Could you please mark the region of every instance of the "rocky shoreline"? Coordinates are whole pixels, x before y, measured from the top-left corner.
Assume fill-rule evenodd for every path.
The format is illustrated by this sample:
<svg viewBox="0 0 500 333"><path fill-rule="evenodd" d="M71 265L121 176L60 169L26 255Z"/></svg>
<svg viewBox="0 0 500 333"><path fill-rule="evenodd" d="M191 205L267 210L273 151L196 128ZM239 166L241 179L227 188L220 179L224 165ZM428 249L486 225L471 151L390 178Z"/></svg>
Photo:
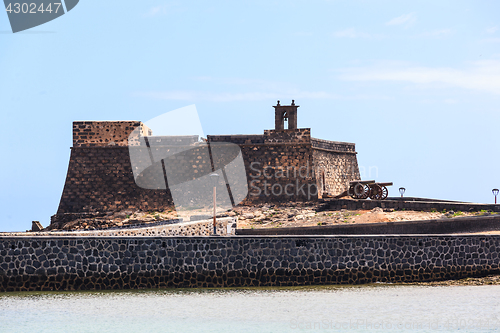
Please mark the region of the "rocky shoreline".
<svg viewBox="0 0 500 333"><path fill-rule="evenodd" d="M399 284L406 285L433 286L471 286L494 285L500 285L500 274L498 275L489 275L484 277L468 278L461 279L455 280L433 281L425 282L399 283Z"/></svg>

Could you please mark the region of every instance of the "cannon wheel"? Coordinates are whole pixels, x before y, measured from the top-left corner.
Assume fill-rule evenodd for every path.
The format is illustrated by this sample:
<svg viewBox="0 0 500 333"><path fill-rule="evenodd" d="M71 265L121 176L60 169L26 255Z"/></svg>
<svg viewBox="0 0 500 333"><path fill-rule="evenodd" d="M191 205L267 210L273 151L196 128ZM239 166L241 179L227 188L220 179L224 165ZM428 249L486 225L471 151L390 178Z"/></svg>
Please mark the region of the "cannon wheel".
<svg viewBox="0 0 500 333"><path fill-rule="evenodd" d="M354 185L351 185L348 190L348 195L350 196L354 199L356 199L356 197L354 193Z"/></svg>
<svg viewBox="0 0 500 333"><path fill-rule="evenodd" d="M353 194L354 198L358 199L362 199L365 192L365 188L363 184L359 183L356 183L353 188Z"/></svg>
<svg viewBox="0 0 500 333"><path fill-rule="evenodd" d="M381 200L385 200L388 196L388 190L386 186L382 186L381 189Z"/></svg>
<svg viewBox="0 0 500 333"><path fill-rule="evenodd" d="M363 199L367 199L370 195L371 190L369 185L364 185L364 192L361 198Z"/></svg>
<svg viewBox="0 0 500 333"><path fill-rule="evenodd" d="M370 198L373 200L380 200L382 191L381 185L380 187L378 184L373 184L372 186L371 184Z"/></svg>

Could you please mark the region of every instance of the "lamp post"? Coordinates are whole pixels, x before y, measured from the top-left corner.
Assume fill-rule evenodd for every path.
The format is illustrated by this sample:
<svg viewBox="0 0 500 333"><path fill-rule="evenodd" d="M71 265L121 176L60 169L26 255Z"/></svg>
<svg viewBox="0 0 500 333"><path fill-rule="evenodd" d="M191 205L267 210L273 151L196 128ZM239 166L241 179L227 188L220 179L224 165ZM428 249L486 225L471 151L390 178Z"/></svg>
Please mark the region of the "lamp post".
<svg viewBox="0 0 500 333"><path fill-rule="evenodd" d="M400 195L401 193L401 197L402 199L405 192L406 189L404 187L400 187L399 189Z"/></svg>
<svg viewBox="0 0 500 333"><path fill-rule="evenodd" d="M213 191L213 235L211 236L215 236L217 235L216 228L216 187L218 183L219 175L216 173L214 173L210 175L211 181L212 179Z"/></svg>
<svg viewBox="0 0 500 333"><path fill-rule="evenodd" d="M495 197L495 204L497 204L497 196L499 193L499 189L493 189L492 192Z"/></svg>

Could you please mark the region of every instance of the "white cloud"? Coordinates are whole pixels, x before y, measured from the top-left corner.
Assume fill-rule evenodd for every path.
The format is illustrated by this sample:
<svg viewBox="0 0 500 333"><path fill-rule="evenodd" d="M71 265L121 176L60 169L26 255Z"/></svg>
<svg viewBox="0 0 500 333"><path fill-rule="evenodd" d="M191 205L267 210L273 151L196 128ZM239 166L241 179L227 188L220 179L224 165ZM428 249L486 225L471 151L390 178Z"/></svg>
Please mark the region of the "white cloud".
<svg viewBox="0 0 500 333"><path fill-rule="evenodd" d="M205 91L199 90L177 90L134 92L132 96L154 99L168 100L197 101L227 102L242 101L247 101L307 99L364 100L386 100L391 98L384 95L372 94L340 95L333 92L323 91L306 91L298 89L292 83L275 81L269 81L258 79L214 77L204 76L191 78L195 81L205 83L211 88Z"/></svg>
<svg viewBox="0 0 500 333"><path fill-rule="evenodd" d="M308 37L313 36L313 33L309 32L308 32L298 31L300 32L296 32L292 34L293 36L300 37Z"/></svg>
<svg viewBox="0 0 500 333"><path fill-rule="evenodd" d="M167 12L167 6L163 5L161 6L151 7L145 15L146 16L150 17L159 15L166 14Z"/></svg>
<svg viewBox="0 0 500 333"><path fill-rule="evenodd" d="M196 81L206 82L210 82L212 87L213 85L228 86L245 86L244 91L275 91L279 92L284 91L297 91L296 87L292 84L288 82L278 81L273 81L258 79L239 78L233 77L220 77L202 76L192 78Z"/></svg>
<svg viewBox="0 0 500 333"><path fill-rule="evenodd" d="M500 95L500 61L496 60L485 60L471 63L469 67L464 69L446 68L437 68L394 65L383 65L374 67L352 68L341 70L340 79L351 81L381 81L408 82L421 85L425 87L435 87L435 84L439 84L449 87L456 87L469 90L481 91Z"/></svg>
<svg viewBox="0 0 500 333"><path fill-rule="evenodd" d="M332 34L336 37L340 37L341 38L345 37L349 38L366 37L369 35L365 34L361 34L358 32L353 28L351 28L344 30L335 32Z"/></svg>
<svg viewBox="0 0 500 333"><path fill-rule="evenodd" d="M357 31L356 29L352 28L348 28L348 29L337 31L333 33L333 36L339 38L381 38L384 36L377 34L371 34L363 32Z"/></svg>
<svg viewBox="0 0 500 333"><path fill-rule="evenodd" d="M491 27L487 29L486 30L487 33L491 34L495 33L498 29L498 27L496 26L492 27Z"/></svg>
<svg viewBox="0 0 500 333"><path fill-rule="evenodd" d="M500 38L486 38L481 40L480 41L480 42L485 43L498 43L500 42Z"/></svg>
<svg viewBox="0 0 500 333"><path fill-rule="evenodd" d="M451 29L439 29L441 30L436 30L428 32L423 33L418 35L418 36L429 37L435 37L439 38L440 37L444 37L449 35L454 31Z"/></svg>
<svg viewBox="0 0 500 333"><path fill-rule="evenodd" d="M164 5L155 6L150 8L143 16L146 17L150 17L166 15L172 15L173 13L182 12L183 10L180 4L176 2L171 2L171 3Z"/></svg>
<svg viewBox="0 0 500 333"><path fill-rule="evenodd" d="M415 13L408 13L410 14L405 14L398 17L394 18L384 24L389 25L400 25L404 24L407 26L409 26L416 22L416 17Z"/></svg>
<svg viewBox="0 0 500 333"><path fill-rule="evenodd" d="M238 93L222 92L189 91L183 90L174 90L170 91L146 92L138 92L133 95L155 99L192 101L199 100L218 102L249 101L253 101L281 99L335 99L340 98L336 95L321 91L316 92L300 91L278 92L242 92Z"/></svg>

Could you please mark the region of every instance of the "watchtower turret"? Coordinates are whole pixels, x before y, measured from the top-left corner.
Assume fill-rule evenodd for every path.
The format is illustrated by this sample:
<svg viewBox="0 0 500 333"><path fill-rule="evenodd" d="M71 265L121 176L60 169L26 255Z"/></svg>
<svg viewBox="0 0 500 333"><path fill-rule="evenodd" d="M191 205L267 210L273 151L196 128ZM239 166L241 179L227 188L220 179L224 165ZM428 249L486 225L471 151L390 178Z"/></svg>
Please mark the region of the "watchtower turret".
<svg viewBox="0 0 500 333"><path fill-rule="evenodd" d="M293 129L297 129L297 109L299 106L295 104L293 99L291 105L280 105L279 99L276 106L272 106L275 108L275 130L284 130L284 121L287 120L288 122L288 128L289 130Z"/></svg>

